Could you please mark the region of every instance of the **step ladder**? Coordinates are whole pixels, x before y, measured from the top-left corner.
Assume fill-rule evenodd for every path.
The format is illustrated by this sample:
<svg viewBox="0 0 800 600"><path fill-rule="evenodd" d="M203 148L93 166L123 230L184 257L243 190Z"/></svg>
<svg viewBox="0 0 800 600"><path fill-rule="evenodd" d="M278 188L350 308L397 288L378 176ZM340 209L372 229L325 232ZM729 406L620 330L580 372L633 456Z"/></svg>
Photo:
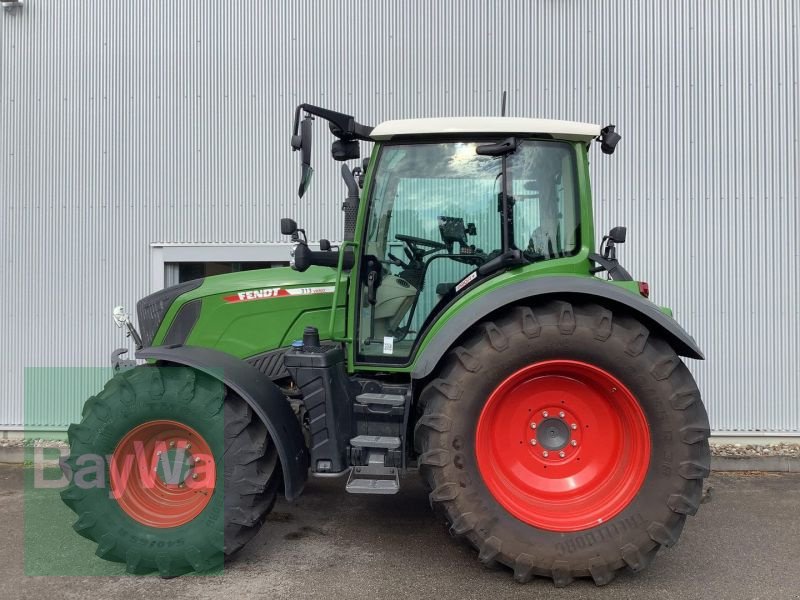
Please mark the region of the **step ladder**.
<svg viewBox="0 0 800 600"><path fill-rule="evenodd" d="M350 440L350 446L358 448L363 448L367 456L367 465L357 465L352 467L346 485L346 492L356 494L394 494L398 492L400 486L398 469L394 467L387 467L385 461L388 451L400 448L401 442L399 437L359 435Z"/></svg>
<svg viewBox="0 0 800 600"><path fill-rule="evenodd" d="M394 408L403 409L405 402L405 398L403 395L395 394L371 393L363 393L356 396L356 402L360 405L369 408L371 412L389 412Z"/></svg>

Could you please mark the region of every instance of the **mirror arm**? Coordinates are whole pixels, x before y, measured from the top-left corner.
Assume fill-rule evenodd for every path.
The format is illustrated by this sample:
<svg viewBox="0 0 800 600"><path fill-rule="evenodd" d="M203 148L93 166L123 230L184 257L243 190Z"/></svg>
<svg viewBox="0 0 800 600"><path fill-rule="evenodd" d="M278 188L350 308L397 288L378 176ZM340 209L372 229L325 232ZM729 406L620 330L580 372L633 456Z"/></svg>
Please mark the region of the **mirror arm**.
<svg viewBox="0 0 800 600"><path fill-rule="evenodd" d="M373 127L361 124L353 120L353 132L355 138L367 141L371 141L371 134L374 128Z"/></svg>
<svg viewBox="0 0 800 600"><path fill-rule="evenodd" d="M345 140L358 139L366 141L372 141L370 137L373 128L356 122L354 117L346 114L308 104L301 104L297 106L295 113L293 131L293 148L295 143L295 138L298 137L301 112L304 111L309 114L314 115L329 121L332 125L332 132L338 137Z"/></svg>

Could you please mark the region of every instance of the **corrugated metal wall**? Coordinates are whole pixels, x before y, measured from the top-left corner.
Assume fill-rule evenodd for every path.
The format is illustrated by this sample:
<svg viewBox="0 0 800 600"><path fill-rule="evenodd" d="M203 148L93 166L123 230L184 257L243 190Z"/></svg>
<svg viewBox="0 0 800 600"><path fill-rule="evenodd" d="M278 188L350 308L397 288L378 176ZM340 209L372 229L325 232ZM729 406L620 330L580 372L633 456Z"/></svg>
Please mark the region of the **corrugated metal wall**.
<svg viewBox="0 0 800 600"><path fill-rule="evenodd" d="M389 118L498 113L500 92L508 89L510 114L617 123L624 140L612 159L594 151L593 170L598 232L618 223L629 226L628 243L620 252L626 266L652 283L654 300L675 307L677 317L706 349L708 361L690 365L702 386L715 430L800 432L799 368L800 167L800 4L794 1L524 1L216 2L206 1L134 2L26 0L23 8L0 14L0 181L3 239L0 260L0 334L5 392L0 409L0 428L22 424L23 369L28 366L105 366L109 350L125 343L109 317L115 302L130 305L148 291L149 243L278 241L278 217L292 215L316 237L338 237L343 190L321 140L316 151L317 174L311 192L301 202L296 198L297 158L288 149L292 108L304 100L351 112L368 124ZM79 413L76 401L54 397L47 417L32 425L61 426Z"/></svg>

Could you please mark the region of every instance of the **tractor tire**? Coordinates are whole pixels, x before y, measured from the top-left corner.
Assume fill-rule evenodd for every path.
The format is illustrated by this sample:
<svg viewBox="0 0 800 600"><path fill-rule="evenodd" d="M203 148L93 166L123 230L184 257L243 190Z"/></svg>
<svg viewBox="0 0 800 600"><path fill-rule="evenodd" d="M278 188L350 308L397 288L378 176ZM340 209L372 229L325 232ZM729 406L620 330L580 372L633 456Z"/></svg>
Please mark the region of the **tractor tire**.
<svg viewBox="0 0 800 600"><path fill-rule="evenodd" d="M96 555L107 560L125 563L128 573L142 574L157 571L163 577L172 577L192 571L211 571L222 567L224 558L236 552L256 534L274 503L283 478L276 448L263 424L244 400L215 378L183 366L158 367L146 365L116 374L99 394L89 399L84 406L81 423L69 426L70 455L61 466L71 481L60 497L79 516L73 527L81 535L98 543Z"/></svg>
<svg viewBox="0 0 800 600"><path fill-rule="evenodd" d="M609 583L619 569L643 570L660 548L675 545L688 515L696 514L710 465L708 418L694 379L672 348L635 318L597 305L553 301L539 307L514 307L473 327L451 351L419 397L422 414L415 426L415 442L421 474L429 487L431 505L443 512L453 535L467 537L485 565L503 564L512 569L515 580L525 583L535 576L550 577L559 588L579 577L591 577L598 586Z"/></svg>

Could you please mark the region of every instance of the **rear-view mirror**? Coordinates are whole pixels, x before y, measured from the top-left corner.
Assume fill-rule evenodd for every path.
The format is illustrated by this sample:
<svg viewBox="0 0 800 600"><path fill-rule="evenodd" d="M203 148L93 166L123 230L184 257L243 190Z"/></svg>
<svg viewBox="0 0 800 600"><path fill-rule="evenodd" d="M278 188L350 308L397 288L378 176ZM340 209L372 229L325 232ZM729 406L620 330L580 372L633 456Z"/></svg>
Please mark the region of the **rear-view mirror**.
<svg viewBox="0 0 800 600"><path fill-rule="evenodd" d="M620 244L625 243L626 239L627 228L623 226L616 226L609 231L608 237L615 243Z"/></svg>
<svg viewBox="0 0 800 600"><path fill-rule="evenodd" d="M299 197L303 198L303 196L310 186L310 184L313 174L313 168L307 164L302 164L302 171L301 180L298 192Z"/></svg>
<svg viewBox="0 0 800 600"><path fill-rule="evenodd" d="M301 180L298 191L299 197L303 197L309 186L313 173L313 169L311 166L312 144L312 131L313 117L307 114L299 125L299 132L296 131L292 139L292 149L301 151Z"/></svg>
<svg viewBox="0 0 800 600"><path fill-rule="evenodd" d="M291 235L295 233L298 229L297 224L293 219L289 218L281 218L280 223L281 235Z"/></svg>

